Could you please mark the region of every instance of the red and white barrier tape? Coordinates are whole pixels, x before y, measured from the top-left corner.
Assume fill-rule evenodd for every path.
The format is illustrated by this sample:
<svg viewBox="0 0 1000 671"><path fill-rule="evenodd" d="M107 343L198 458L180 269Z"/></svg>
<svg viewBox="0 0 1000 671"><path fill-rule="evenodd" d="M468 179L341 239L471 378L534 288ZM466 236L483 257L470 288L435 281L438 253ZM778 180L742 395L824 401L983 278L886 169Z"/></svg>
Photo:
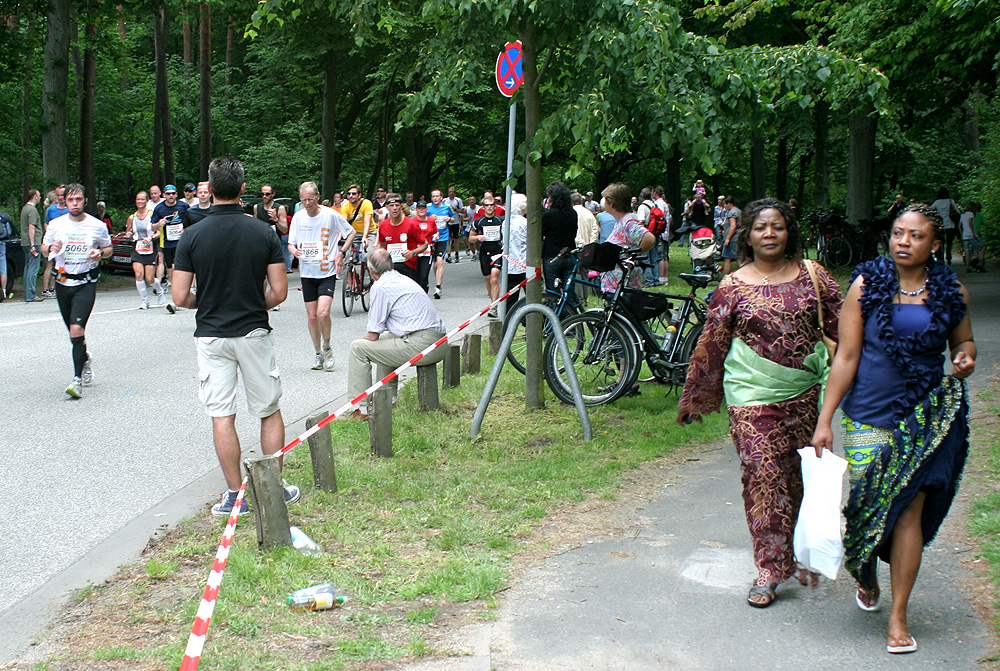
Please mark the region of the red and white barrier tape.
<svg viewBox="0 0 1000 671"><path fill-rule="evenodd" d="M479 312L445 335L367 389L318 423L295 438L281 449L269 456L276 458L286 454L333 421L356 408L364 400L375 391L381 388L440 346L447 342L449 338L457 334L466 328L474 321L485 315L494 307L534 279L541 279L542 274L540 268L535 268L534 276L527 278L488 305Z"/></svg>
<svg viewBox="0 0 1000 671"><path fill-rule="evenodd" d="M208 627L214 611L216 601L228 558L237 522L243 502L248 481L248 475L243 480L220 543L187 644L180 671L196 671L206 640Z"/></svg>
<svg viewBox="0 0 1000 671"><path fill-rule="evenodd" d="M186 648L180 671L196 671L206 640L208 627L214 610L218 592L221 583L248 481L246 476L242 483L220 543ZM291 441L280 450L269 456L276 458L286 454L331 422L356 407L373 392L380 388L464 329L532 280L542 278L541 268L533 268L533 276L527 278L476 314L367 389L367 390Z"/></svg>

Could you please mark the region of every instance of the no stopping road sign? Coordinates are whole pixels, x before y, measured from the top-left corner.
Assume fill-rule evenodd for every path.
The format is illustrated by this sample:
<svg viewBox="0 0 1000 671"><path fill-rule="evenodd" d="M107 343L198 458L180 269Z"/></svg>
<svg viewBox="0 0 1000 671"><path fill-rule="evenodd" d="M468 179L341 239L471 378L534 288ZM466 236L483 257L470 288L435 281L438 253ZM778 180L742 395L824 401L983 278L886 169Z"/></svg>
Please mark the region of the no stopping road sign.
<svg viewBox="0 0 1000 671"><path fill-rule="evenodd" d="M511 97L523 82L522 55L521 41L507 42L504 49L498 56L495 71L497 87L504 97Z"/></svg>

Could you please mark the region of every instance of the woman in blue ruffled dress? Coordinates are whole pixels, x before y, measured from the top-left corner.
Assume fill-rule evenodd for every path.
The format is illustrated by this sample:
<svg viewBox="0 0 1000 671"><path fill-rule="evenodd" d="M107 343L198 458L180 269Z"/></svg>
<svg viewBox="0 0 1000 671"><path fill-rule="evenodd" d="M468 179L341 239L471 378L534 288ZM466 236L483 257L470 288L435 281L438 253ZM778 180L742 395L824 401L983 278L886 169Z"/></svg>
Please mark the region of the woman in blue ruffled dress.
<svg viewBox="0 0 1000 671"><path fill-rule="evenodd" d="M968 294L951 268L932 257L944 240L944 224L938 212L927 204L909 205L892 225L889 256L863 263L855 270L839 321L839 343L813 440L817 453L832 448L831 420L838 405L843 411L843 440L851 470L852 489L845 513L848 521L845 536L846 566L858 582L856 601L861 610L872 611L879 609L878 558L890 564L892 604L888 625L887 652L912 653L918 646L907 626L907 605L919 570L923 547L932 541L952 503L968 452L968 396L965 380L974 370L977 353L967 309ZM951 373L944 375L944 349L950 350Z"/></svg>

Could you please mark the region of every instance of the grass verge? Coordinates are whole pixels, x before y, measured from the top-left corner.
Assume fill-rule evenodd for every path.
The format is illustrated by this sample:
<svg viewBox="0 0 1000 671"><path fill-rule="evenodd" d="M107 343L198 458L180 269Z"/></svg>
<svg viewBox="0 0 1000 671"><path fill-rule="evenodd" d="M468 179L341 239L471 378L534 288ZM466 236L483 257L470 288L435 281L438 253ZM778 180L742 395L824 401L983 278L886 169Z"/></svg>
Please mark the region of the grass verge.
<svg viewBox="0 0 1000 671"><path fill-rule="evenodd" d="M326 550L321 556L305 556L290 548L258 552L252 518L241 519L208 636L201 669L379 669L385 660L451 653L434 647L435 629L446 620L492 619L497 593L507 586L516 554L532 548L532 531L553 511L581 501L616 498L627 472L649 461L669 455L681 446L715 440L728 432L727 418L712 414L704 424L680 427L675 424L676 396L657 384L644 384L642 394L590 411L595 440L585 443L575 410L550 399L545 410L526 411L523 404L523 377L508 367L489 407L479 440L469 441L469 426L492 360L485 352L483 373L463 377L460 389L441 390L442 411L428 413L416 411L416 384L403 388L394 417L394 458L372 459L366 422L336 422L331 428L340 490L335 494L314 491L307 447L298 448L286 461L285 478L303 488L302 502L289 508L290 519ZM66 616L77 624L50 638L49 669L96 668L177 669L224 523L206 513L179 525L136 566L126 567L104 589L87 591ZM291 613L284 598L297 589L330 580L350 599L345 608L322 612Z"/></svg>
<svg viewBox="0 0 1000 671"><path fill-rule="evenodd" d="M978 418L972 422L972 437L973 459L978 463L977 476L980 481L976 489L981 493L971 503L968 520L968 533L978 541L980 549L979 559L985 559L990 568L994 605L998 608L994 626L995 632L1000 636L1000 492L1000 421L1000 383L994 383L991 390L980 392L979 399L982 405L977 414ZM999 656L994 656L991 661L998 661Z"/></svg>

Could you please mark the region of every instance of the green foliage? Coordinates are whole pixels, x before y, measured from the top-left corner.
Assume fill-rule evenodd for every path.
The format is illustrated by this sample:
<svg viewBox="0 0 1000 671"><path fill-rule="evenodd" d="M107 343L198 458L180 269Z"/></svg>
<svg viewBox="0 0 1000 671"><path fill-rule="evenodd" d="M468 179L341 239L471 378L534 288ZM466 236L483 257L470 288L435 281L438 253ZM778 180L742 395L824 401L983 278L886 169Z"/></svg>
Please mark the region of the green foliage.
<svg viewBox="0 0 1000 671"><path fill-rule="evenodd" d="M981 234L991 255L1000 254L1000 96L994 94L992 100L980 107L980 122L984 132L981 138L981 159L978 164L970 165L966 171L968 177L960 183L959 197L963 206L971 199L982 204L985 223Z"/></svg>

